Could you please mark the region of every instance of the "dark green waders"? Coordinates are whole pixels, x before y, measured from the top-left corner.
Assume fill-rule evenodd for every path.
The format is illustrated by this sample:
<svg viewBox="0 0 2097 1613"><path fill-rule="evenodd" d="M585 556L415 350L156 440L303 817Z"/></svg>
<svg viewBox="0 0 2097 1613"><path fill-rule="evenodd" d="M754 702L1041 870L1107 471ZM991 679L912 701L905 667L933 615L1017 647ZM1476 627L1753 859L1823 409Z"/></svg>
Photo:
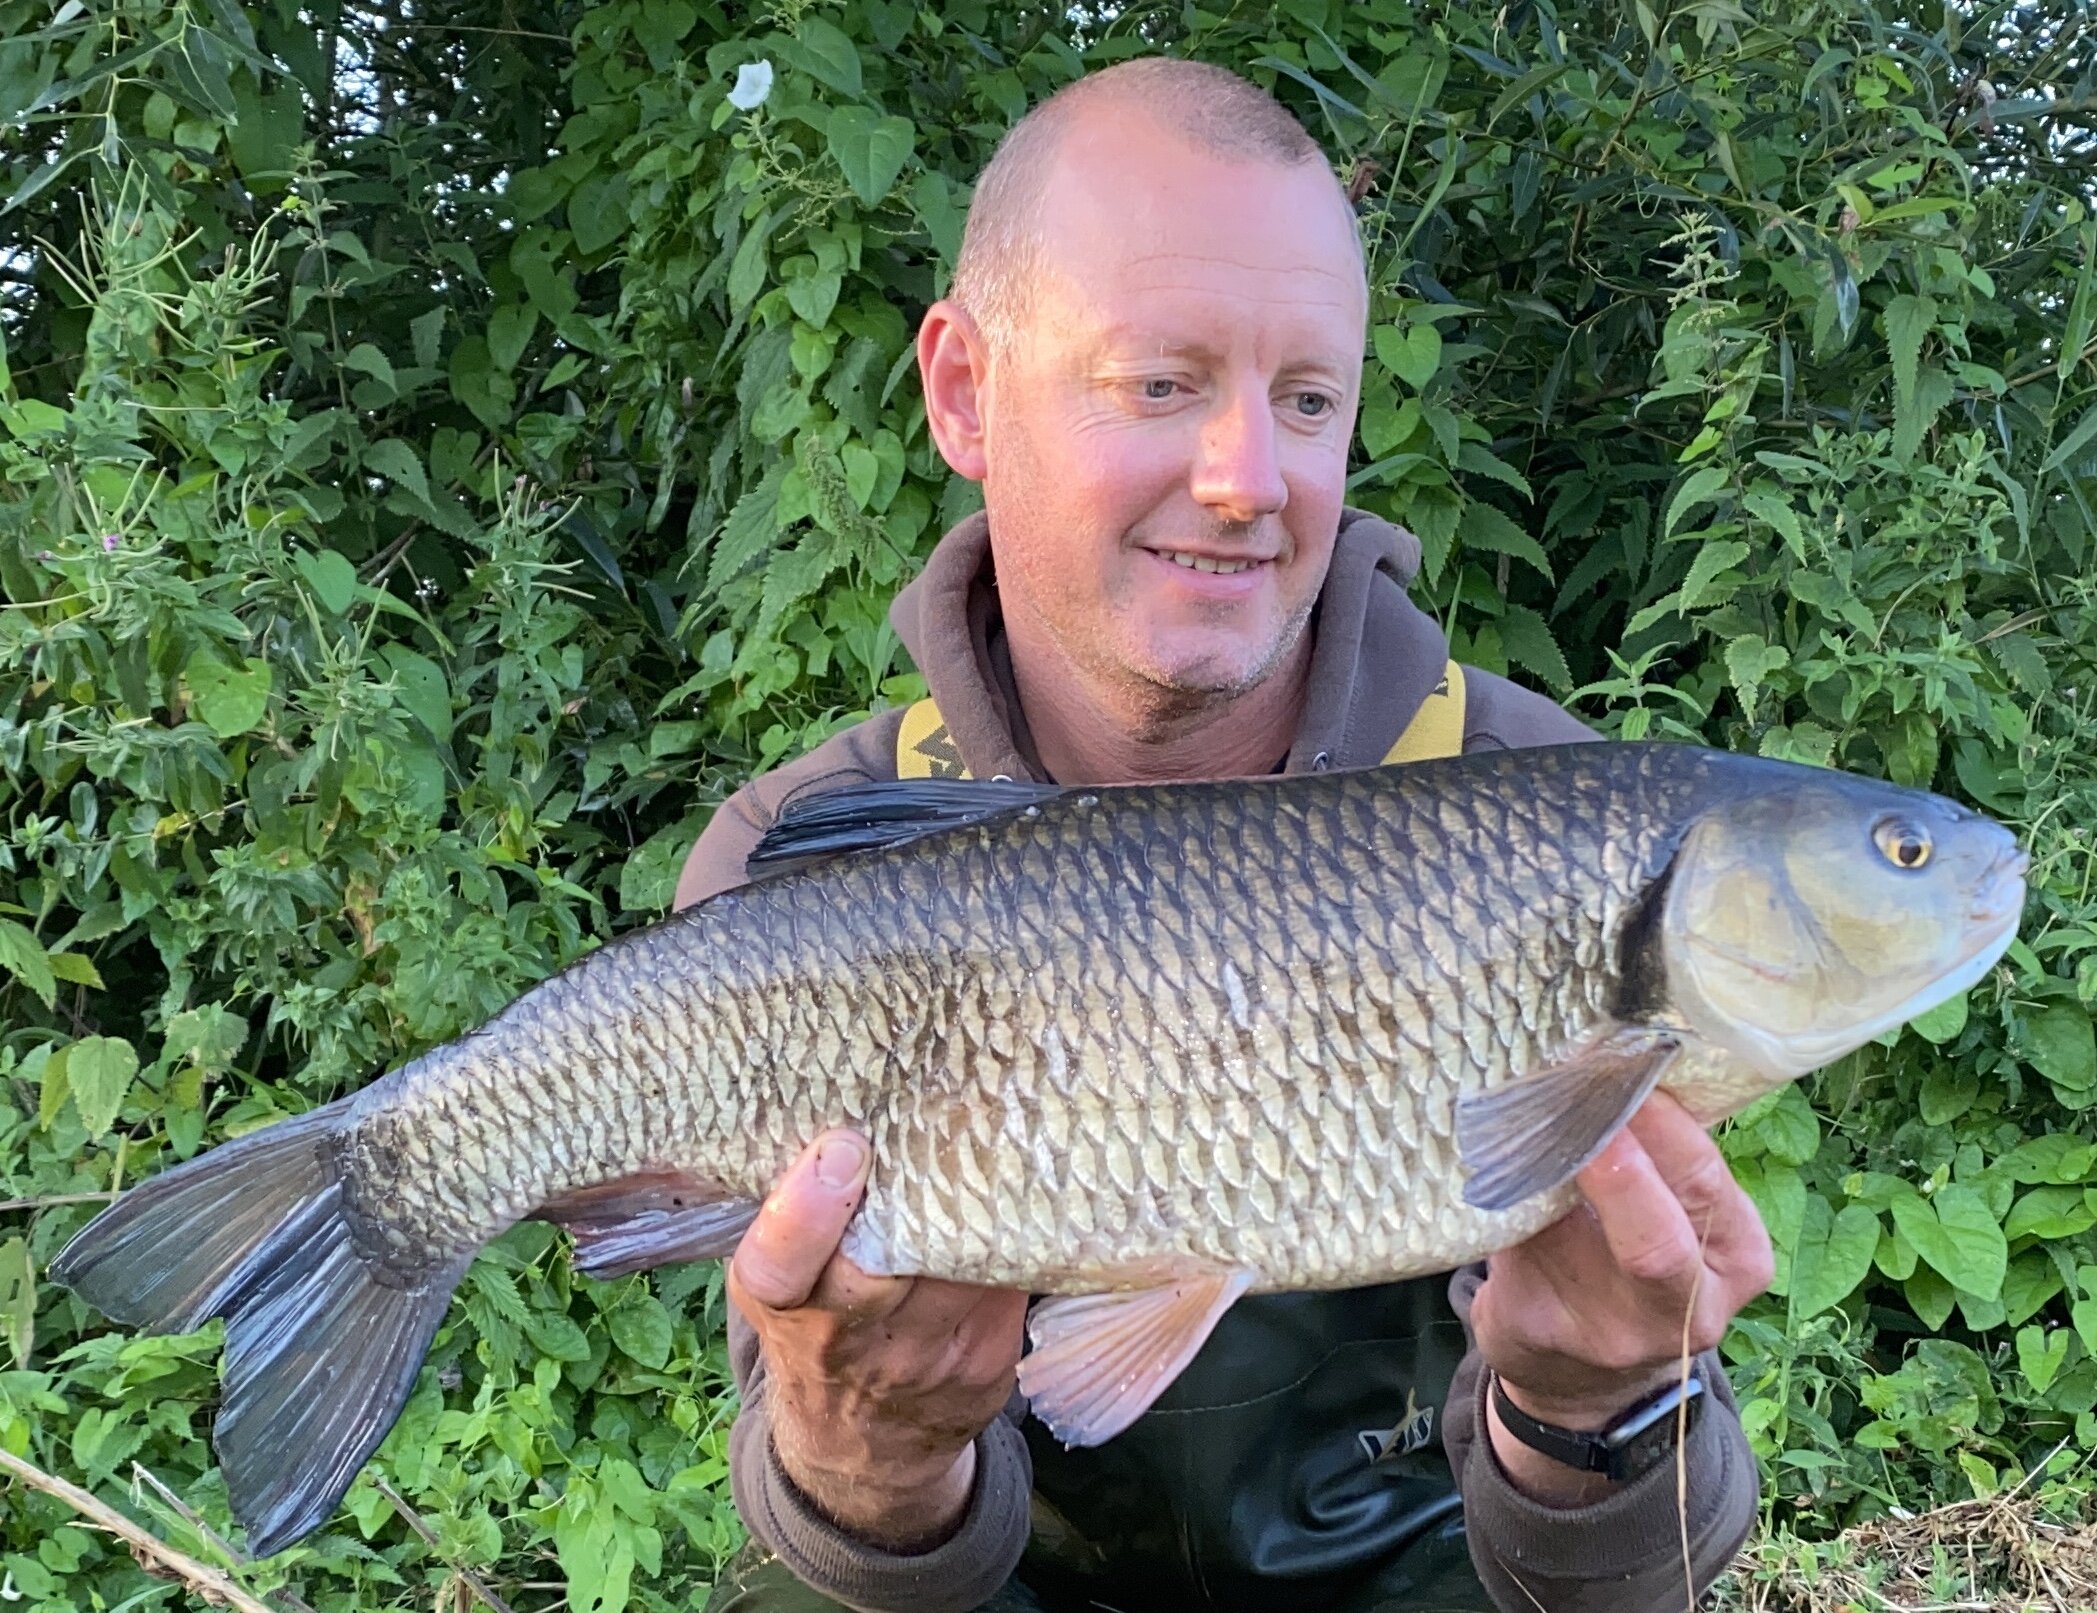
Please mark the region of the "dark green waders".
<svg viewBox="0 0 2097 1613"><path fill-rule="evenodd" d="M1252 1296L1232 1307L1188 1370L1134 1426L1099 1448L1065 1451L1036 1423L1026 1428L1035 1467L1034 1529L1021 1570L981 1613L1280 1613L1495 1613L1469 1561L1458 1494L1441 1446L1440 1411L1463 1347L1462 1328L1447 1304L1447 1278L1437 1276L1361 1290ZM841 1605L808 1589L754 1542L716 1589L706 1613L834 1613Z"/></svg>

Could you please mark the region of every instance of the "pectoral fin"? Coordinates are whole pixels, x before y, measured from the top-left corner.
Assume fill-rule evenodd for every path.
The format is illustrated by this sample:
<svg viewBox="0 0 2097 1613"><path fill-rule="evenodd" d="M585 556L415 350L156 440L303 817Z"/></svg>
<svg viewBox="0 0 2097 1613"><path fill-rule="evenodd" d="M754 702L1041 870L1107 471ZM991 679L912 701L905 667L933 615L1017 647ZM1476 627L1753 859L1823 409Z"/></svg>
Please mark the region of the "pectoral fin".
<svg viewBox="0 0 2097 1613"><path fill-rule="evenodd" d="M1502 1210L1563 1183L1595 1157L1649 1095L1681 1045L1675 1036L1662 1030L1624 1027L1585 1045L1558 1064L1497 1089L1460 1098L1455 1114L1458 1151L1470 1173L1462 1194L1469 1205L1486 1210Z"/></svg>
<svg viewBox="0 0 2097 1613"><path fill-rule="evenodd" d="M1067 1446L1096 1446L1133 1423L1188 1365L1225 1311L1249 1288L1254 1273L1240 1269L1200 1271L1155 1287L1123 1292L1043 1299L1034 1306L1027 1325L1033 1348L1019 1363L1018 1380L1032 1411Z"/></svg>
<svg viewBox="0 0 2097 1613"><path fill-rule="evenodd" d="M651 1171L576 1191L542 1205L536 1214L567 1226L575 1239L575 1268L601 1280L676 1262L723 1258L731 1254L760 1207L757 1200L724 1192L720 1187L679 1171Z"/></svg>

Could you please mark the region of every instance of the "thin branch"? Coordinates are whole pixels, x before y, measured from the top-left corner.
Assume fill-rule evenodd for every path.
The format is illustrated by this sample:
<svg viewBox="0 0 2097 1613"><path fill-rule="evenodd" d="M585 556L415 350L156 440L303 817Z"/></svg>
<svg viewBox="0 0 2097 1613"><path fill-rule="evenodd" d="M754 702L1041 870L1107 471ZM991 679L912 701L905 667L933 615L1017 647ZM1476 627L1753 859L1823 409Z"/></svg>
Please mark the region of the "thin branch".
<svg viewBox="0 0 2097 1613"><path fill-rule="evenodd" d="M0 1447L0 1468L25 1485L62 1501L90 1523L126 1542L144 1566L156 1562L208 1603L231 1606L243 1613L280 1613L220 1572L173 1548L87 1492Z"/></svg>
<svg viewBox="0 0 2097 1613"><path fill-rule="evenodd" d="M5 1200L0 1202L0 1211L39 1210L48 1207L80 1203L112 1203L120 1194L113 1191L97 1191Z"/></svg>
<svg viewBox="0 0 2097 1613"><path fill-rule="evenodd" d="M380 1475L372 1473L373 1483L390 1502L398 1514L416 1534L438 1554L441 1561L484 1603L496 1613L513 1613L512 1609L481 1579L464 1565L453 1561L443 1553L437 1535L408 1502Z"/></svg>
<svg viewBox="0 0 2097 1613"><path fill-rule="evenodd" d="M132 1468L135 1479L145 1484L172 1510L215 1547L226 1559L237 1567L247 1567L253 1560L217 1533L194 1509L189 1506L143 1464L133 1461ZM274 1595L300 1613L316 1613L308 1603L288 1589L279 1589Z"/></svg>

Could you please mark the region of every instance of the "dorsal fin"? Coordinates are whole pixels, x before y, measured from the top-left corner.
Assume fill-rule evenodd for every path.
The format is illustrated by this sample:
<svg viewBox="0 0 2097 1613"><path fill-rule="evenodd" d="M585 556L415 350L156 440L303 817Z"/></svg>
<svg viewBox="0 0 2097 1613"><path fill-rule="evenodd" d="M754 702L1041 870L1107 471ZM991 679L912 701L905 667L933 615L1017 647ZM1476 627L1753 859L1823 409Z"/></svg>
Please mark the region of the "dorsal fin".
<svg viewBox="0 0 2097 1613"><path fill-rule="evenodd" d="M1007 780L920 779L870 783L817 794L788 805L746 859L746 872L752 879L785 873L834 856L879 849L954 829L980 824L1032 807L1063 792L1057 786Z"/></svg>

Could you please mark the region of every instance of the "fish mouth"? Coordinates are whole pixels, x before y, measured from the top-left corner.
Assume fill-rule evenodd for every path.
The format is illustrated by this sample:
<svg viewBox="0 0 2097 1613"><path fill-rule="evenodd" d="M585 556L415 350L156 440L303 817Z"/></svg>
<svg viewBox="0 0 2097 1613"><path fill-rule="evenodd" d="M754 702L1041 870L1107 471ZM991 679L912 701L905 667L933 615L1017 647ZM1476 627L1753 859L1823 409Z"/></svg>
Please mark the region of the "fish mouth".
<svg viewBox="0 0 2097 1613"><path fill-rule="evenodd" d="M2025 877L2030 865L2029 853L2014 845L1997 858L1984 876L1967 916L1974 924L1993 925L2007 919L2013 921L2021 916L2026 897Z"/></svg>

